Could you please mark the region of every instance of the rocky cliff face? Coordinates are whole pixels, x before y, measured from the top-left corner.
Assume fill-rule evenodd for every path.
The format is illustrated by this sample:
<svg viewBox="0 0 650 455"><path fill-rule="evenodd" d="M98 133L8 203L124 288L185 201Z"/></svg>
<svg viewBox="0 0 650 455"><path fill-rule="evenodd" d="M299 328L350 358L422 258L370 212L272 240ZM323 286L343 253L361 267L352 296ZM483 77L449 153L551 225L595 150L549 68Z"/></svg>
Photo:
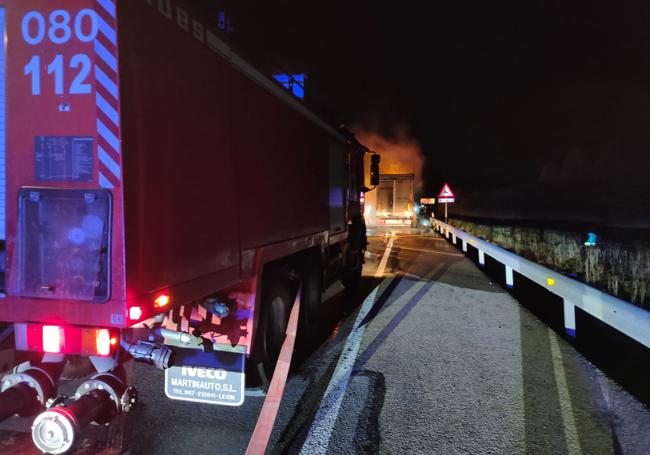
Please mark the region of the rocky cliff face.
<svg viewBox="0 0 650 455"><path fill-rule="evenodd" d="M524 227L512 225L488 225L455 219L450 219L450 223L456 227L498 245L530 260L534 261L584 282L618 297L646 308L650 308L650 243L643 241L627 243L603 240L591 247L585 246L586 233L568 232L544 228Z"/></svg>

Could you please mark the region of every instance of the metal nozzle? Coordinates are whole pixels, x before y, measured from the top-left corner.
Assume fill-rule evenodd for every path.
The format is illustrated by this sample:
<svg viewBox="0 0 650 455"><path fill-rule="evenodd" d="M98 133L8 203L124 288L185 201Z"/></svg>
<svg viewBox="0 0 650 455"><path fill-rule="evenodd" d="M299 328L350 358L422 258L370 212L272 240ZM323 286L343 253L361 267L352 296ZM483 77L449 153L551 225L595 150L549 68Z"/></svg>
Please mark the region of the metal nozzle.
<svg viewBox="0 0 650 455"><path fill-rule="evenodd" d="M7 375L2 378L0 398L0 422L16 414L23 416L30 416L35 414L44 407L46 402L53 397L56 389L56 384L63 368L62 364L50 363L45 363L29 367L22 371Z"/></svg>
<svg viewBox="0 0 650 455"><path fill-rule="evenodd" d="M161 344L143 341L137 341L135 344L128 345L127 349L130 355L136 360L142 361L153 365L162 370L167 369L171 364L173 352L169 347Z"/></svg>
<svg viewBox="0 0 650 455"><path fill-rule="evenodd" d="M131 389L125 387L124 382L118 375L109 372L97 374L80 386L75 394L76 400L67 406L56 406L45 411L37 416L32 427L32 438L34 443L42 452L50 454L59 454L67 452L73 445L80 430L92 422L107 423L120 413L126 411L124 405L126 400L130 404L135 403L135 396Z"/></svg>

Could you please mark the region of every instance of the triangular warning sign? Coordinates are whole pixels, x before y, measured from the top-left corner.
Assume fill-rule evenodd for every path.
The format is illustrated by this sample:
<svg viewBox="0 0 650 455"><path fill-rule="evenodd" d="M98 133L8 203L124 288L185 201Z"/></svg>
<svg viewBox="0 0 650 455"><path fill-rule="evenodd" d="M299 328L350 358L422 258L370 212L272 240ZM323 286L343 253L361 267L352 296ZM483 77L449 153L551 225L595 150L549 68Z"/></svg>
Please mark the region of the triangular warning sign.
<svg viewBox="0 0 650 455"><path fill-rule="evenodd" d="M445 183L439 194L438 198L454 198L455 196L450 187L447 183Z"/></svg>

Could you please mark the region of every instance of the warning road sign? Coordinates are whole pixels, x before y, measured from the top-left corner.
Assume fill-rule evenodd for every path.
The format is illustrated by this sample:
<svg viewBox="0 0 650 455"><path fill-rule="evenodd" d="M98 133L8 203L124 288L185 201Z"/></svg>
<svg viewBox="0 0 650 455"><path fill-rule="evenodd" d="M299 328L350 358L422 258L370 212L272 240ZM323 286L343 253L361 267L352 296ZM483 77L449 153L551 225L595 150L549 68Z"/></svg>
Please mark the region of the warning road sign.
<svg viewBox="0 0 650 455"><path fill-rule="evenodd" d="M443 203L451 203L455 202L455 196L448 183L445 183L438 196L438 202Z"/></svg>

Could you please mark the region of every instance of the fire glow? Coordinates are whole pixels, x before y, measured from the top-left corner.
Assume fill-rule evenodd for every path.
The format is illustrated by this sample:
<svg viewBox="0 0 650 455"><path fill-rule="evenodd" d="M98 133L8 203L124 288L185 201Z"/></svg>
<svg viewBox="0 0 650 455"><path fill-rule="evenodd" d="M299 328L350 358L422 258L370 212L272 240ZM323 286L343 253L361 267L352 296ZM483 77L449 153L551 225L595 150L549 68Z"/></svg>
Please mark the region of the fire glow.
<svg viewBox="0 0 650 455"><path fill-rule="evenodd" d="M375 132L359 128L354 128L353 130L358 140L372 150L381 155L380 174L415 174L415 187L416 191L420 189L422 185L422 171L425 160L418 142L408 134L407 128L399 128L393 138L387 137Z"/></svg>
<svg viewBox="0 0 650 455"><path fill-rule="evenodd" d="M409 225L415 216L413 206L411 202L404 203L404 196L395 196L395 188L400 187L399 191L404 192L404 185L410 185L410 199L414 197L413 193L419 191L422 185L422 170L424 163L424 158L419 143L408 134L408 129L403 127L395 130L394 134L387 136L372 130L360 127L353 130L358 140L372 150L381 156L380 175L386 178L390 175L407 177L410 173L414 176L411 184L406 183L402 180L394 182L393 197L388 199L378 196L379 188L365 194L365 201L364 216L368 225L382 224L400 224ZM366 187L370 181L366 178ZM368 158L367 166L371 165ZM386 207L387 202L390 207Z"/></svg>

